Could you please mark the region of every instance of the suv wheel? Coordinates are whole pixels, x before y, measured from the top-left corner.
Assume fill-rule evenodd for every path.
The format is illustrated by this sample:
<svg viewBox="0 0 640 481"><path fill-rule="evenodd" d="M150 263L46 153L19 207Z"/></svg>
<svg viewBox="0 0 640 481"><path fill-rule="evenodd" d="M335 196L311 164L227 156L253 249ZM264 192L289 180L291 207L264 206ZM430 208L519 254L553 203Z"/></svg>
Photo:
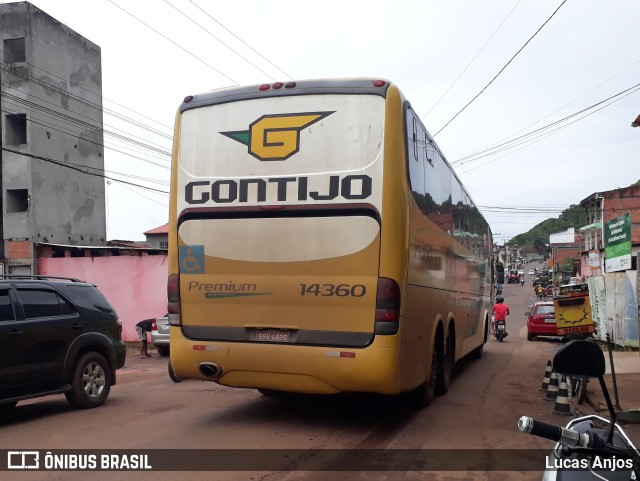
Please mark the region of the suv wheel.
<svg viewBox="0 0 640 481"><path fill-rule="evenodd" d="M156 346L157 351L160 356L165 357L169 356L170 354L170 350L169 346Z"/></svg>
<svg viewBox="0 0 640 481"><path fill-rule="evenodd" d="M69 403L74 407L83 409L101 406L106 400L110 391L111 383L111 371L107 362L101 354L94 352L90 352L83 355L76 365L72 381L72 390L65 395Z"/></svg>

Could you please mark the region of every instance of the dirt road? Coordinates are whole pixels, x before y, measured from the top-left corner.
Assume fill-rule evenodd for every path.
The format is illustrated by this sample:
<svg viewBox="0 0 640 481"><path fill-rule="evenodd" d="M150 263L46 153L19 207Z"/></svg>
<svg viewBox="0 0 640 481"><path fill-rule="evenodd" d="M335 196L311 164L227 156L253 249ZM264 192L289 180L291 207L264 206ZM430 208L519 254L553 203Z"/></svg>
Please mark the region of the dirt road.
<svg viewBox="0 0 640 481"><path fill-rule="evenodd" d="M214 384L189 380L175 385L166 374L166 358L157 357L142 360L131 354L106 405L96 410L73 411L62 397L47 398L17 406L15 419L0 425L0 448L13 450L28 449L56 450L93 449L167 450L168 459L176 454L173 450L194 450L245 449L247 470L240 472L189 472L189 480L227 480L428 479L495 479L497 472L443 472L427 474L408 460L395 472L250 471L265 449L297 450L292 456L306 457L321 449L349 453L353 450L364 450L372 456L385 454L377 450L397 449L400 457L411 450L451 450L457 456L468 455L476 461L460 458L459 469L466 469L487 453L502 456L518 455L513 449L551 449L552 443L518 433L516 427L518 417L525 415L564 425L567 419L552 413L553 403L544 400L544 393L539 391L547 361L561 344L552 340L527 342L525 310L532 300L533 288L513 284L505 287L504 295L511 308L508 324L509 335L504 343L489 339L482 360L463 360L456 368L452 387L447 395L436 399L430 408L411 412L392 399L367 396L299 397L288 399L267 398L252 390L231 389ZM3 480L61 480L72 479L95 480L174 480L182 475L176 472L41 472L9 472L1 474ZM509 479L541 480L541 472L509 472ZM544 468L543 451L534 451L540 458L540 471ZM426 451L434 456L447 453L442 451ZM210 451L213 460L220 452ZM207 451L194 454L207 457Z"/></svg>

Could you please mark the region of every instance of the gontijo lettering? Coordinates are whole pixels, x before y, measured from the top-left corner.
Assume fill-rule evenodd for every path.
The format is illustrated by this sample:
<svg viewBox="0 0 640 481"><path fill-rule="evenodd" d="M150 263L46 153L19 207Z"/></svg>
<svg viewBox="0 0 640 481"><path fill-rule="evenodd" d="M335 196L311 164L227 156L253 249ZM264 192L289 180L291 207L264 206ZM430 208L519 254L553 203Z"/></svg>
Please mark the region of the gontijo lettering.
<svg viewBox="0 0 640 481"><path fill-rule="evenodd" d="M314 187L309 186L309 177L280 177L263 179L259 178L248 178L235 180L195 181L187 183L185 187L185 201L189 204L203 204L207 203L224 204L237 202L242 203L257 203L264 202L275 197L278 202L284 202L293 200L302 201L327 201L336 199L340 197L347 200L359 200L369 198L372 193L372 179L367 175L348 175L344 177L337 175L314 179Z"/></svg>

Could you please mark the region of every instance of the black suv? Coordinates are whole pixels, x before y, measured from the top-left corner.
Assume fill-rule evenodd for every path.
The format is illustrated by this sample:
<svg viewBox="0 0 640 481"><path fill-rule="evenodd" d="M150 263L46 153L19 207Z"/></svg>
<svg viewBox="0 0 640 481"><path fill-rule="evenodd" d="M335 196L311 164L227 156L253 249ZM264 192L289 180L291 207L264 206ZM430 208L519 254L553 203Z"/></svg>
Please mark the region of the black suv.
<svg viewBox="0 0 640 481"><path fill-rule="evenodd" d="M116 380L116 370L124 366L126 353L125 345L121 338L122 325L116 312L94 284L68 278L43 276L0 275L0 413L8 411L20 401L53 394L64 393L70 404L79 408L92 408L103 404Z"/></svg>

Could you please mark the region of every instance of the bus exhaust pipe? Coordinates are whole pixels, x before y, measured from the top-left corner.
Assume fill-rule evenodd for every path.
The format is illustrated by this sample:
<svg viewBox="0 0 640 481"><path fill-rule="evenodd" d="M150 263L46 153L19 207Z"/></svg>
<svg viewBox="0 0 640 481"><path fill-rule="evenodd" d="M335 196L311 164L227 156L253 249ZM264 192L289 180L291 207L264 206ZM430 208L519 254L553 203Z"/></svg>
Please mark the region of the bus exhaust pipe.
<svg viewBox="0 0 640 481"><path fill-rule="evenodd" d="M199 369L202 374L206 377L213 378L219 378L222 374L222 370L217 363L209 362L201 362L199 365Z"/></svg>

